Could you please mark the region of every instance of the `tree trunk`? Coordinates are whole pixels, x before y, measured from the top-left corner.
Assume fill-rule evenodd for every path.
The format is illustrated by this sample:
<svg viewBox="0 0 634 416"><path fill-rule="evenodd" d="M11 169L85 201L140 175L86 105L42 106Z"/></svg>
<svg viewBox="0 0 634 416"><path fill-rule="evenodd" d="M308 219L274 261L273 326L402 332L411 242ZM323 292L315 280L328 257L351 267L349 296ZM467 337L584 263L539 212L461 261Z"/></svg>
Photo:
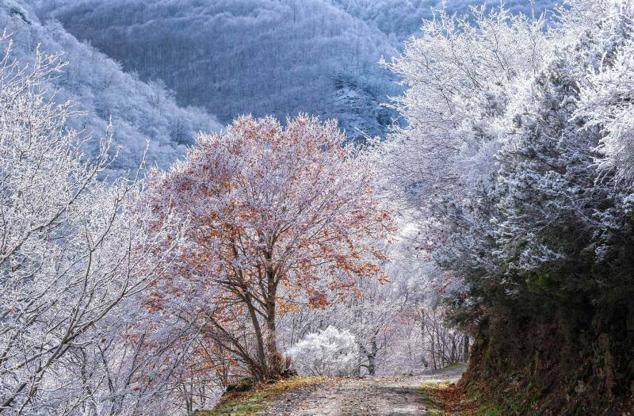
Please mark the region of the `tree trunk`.
<svg viewBox="0 0 634 416"><path fill-rule="evenodd" d="M282 356L279 352L277 347L276 322L277 279L273 270L269 267L267 270L267 286L268 294L266 304L266 327L267 331L266 338L266 345L268 364L268 378L273 380L281 378L283 371L283 361Z"/></svg>
<svg viewBox="0 0 634 416"><path fill-rule="evenodd" d="M421 323L420 325L421 335L422 347L424 351L425 343L425 333L426 335L425 328L425 315L423 310L421 310ZM424 353L423 351L422 358L422 362L425 368L429 368L429 363L426 358Z"/></svg>
<svg viewBox="0 0 634 416"><path fill-rule="evenodd" d="M253 374L257 380L263 380L268 372L267 367L267 363L265 350L264 339L255 308L252 303L250 296L246 295L247 307L253 326L256 338L257 361L260 368L254 369L257 374Z"/></svg>
<svg viewBox="0 0 634 416"><path fill-rule="evenodd" d="M268 362L268 379L279 379L283 372L282 357L278 350L277 345L275 315L269 316L266 323L267 328L266 341L266 347Z"/></svg>
<svg viewBox="0 0 634 416"><path fill-rule="evenodd" d="M433 332L432 332L430 337L431 345L431 356L433 369L436 370L438 369L436 358L436 351L435 338Z"/></svg>
<svg viewBox="0 0 634 416"><path fill-rule="evenodd" d="M370 344L371 351L370 352L367 356L368 360L368 372L370 376L375 376L376 374L376 358L378 350L376 338L376 336L372 336Z"/></svg>

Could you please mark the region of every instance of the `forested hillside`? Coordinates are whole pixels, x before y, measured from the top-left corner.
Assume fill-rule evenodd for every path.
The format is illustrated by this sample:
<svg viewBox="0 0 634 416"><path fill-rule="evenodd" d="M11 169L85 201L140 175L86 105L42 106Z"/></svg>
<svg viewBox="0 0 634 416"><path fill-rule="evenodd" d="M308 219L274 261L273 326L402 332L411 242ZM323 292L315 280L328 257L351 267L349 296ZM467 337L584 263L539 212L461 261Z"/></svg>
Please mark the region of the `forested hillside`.
<svg viewBox="0 0 634 416"><path fill-rule="evenodd" d="M74 38L58 23L42 24L33 11L26 3L12 0L0 0L0 25L9 36L12 44L12 56L19 60L20 65L33 64L39 54L58 54L65 63L60 72L47 81L52 89L57 89L56 99L61 102L68 100L73 101L73 109L81 113L81 117L70 119L67 126L80 130L84 130L98 137L104 137L112 131L114 142L110 153L118 155L109 168L120 174L127 170L138 169L147 146L147 163L166 167L184 152L186 146L193 143L198 132L218 129L220 125L205 111L194 108L185 108L177 105L171 93L160 83L153 82L145 83L136 76L123 72L121 66L102 53ZM99 142L94 140L85 145L92 156L98 153Z"/></svg>
<svg viewBox="0 0 634 416"><path fill-rule="evenodd" d="M205 107L224 123L241 114L286 116L306 112L326 118L337 118L349 137L386 135L389 125L397 119L396 113L384 107L388 97L399 93L396 77L378 63L382 57L389 59L401 48L401 41L419 29L422 20L432 18L432 7L439 7L442 2L435 0L400 0L374 1L352 0L229 0L206 2L197 0L175 1L116 0L107 2L87 0L38 1L43 18L56 18L75 36L90 43L122 64L127 71L137 72L144 80L161 80L174 91L179 104ZM451 1L447 3L448 12L463 12L480 1ZM531 12L528 2L516 1L511 4L514 11ZM540 1L535 9L538 14L556 2Z"/></svg>
<svg viewBox="0 0 634 416"><path fill-rule="evenodd" d="M273 114L281 118L304 111L327 118L337 117L350 135L384 135L395 114L380 106L389 95L399 92L390 73L377 64L381 57L394 55L395 47L382 32L323 0L283 1L274 0L172 1L117 0L105 2L43 2L42 13L60 20L67 29L76 36L89 41L105 53L121 62L128 71L136 71L145 79L160 79L176 92L180 104L204 106L226 123L240 114Z"/></svg>

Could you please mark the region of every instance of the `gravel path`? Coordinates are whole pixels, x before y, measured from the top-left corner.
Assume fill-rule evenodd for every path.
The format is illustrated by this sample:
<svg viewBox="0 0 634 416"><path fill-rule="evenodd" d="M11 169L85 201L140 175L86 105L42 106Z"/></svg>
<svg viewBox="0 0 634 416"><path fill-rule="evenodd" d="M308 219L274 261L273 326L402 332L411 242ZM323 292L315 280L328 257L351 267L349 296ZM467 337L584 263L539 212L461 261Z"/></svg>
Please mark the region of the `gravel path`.
<svg viewBox="0 0 634 416"><path fill-rule="evenodd" d="M446 382L454 382L458 380L462 372L461 367L435 374L407 377L383 377L356 379L333 379L321 385L287 393L279 397L262 415L269 416L399 416L422 415L427 414L427 410L423 402L420 387L423 383Z"/></svg>

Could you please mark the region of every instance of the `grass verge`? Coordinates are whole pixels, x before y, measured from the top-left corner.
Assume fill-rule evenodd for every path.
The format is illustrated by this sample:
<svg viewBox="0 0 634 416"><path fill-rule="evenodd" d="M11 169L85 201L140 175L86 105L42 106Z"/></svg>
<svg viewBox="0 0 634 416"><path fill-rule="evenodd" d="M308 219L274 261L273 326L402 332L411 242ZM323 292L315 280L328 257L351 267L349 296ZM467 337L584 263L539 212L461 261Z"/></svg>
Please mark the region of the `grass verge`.
<svg viewBox="0 0 634 416"><path fill-rule="evenodd" d="M223 397L218 405L213 410L197 412L197 416L252 416L265 409L272 400L286 392L320 384L324 382L326 378L320 377L296 377L271 384L262 384L252 391L227 394Z"/></svg>

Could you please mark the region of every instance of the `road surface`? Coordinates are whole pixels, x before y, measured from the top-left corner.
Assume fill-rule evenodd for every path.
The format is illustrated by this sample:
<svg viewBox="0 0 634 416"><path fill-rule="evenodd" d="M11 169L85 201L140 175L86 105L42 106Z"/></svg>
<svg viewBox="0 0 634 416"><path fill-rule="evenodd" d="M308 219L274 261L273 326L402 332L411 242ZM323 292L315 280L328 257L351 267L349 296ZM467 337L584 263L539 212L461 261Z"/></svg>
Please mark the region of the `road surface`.
<svg viewBox="0 0 634 416"><path fill-rule="evenodd" d="M390 377L380 377L356 379L334 379L320 385L286 393L278 397L262 415L267 416L402 416L425 415L429 413L421 391L421 385L428 383L441 383L456 382L461 376L463 368L454 368L437 373L418 376Z"/></svg>

